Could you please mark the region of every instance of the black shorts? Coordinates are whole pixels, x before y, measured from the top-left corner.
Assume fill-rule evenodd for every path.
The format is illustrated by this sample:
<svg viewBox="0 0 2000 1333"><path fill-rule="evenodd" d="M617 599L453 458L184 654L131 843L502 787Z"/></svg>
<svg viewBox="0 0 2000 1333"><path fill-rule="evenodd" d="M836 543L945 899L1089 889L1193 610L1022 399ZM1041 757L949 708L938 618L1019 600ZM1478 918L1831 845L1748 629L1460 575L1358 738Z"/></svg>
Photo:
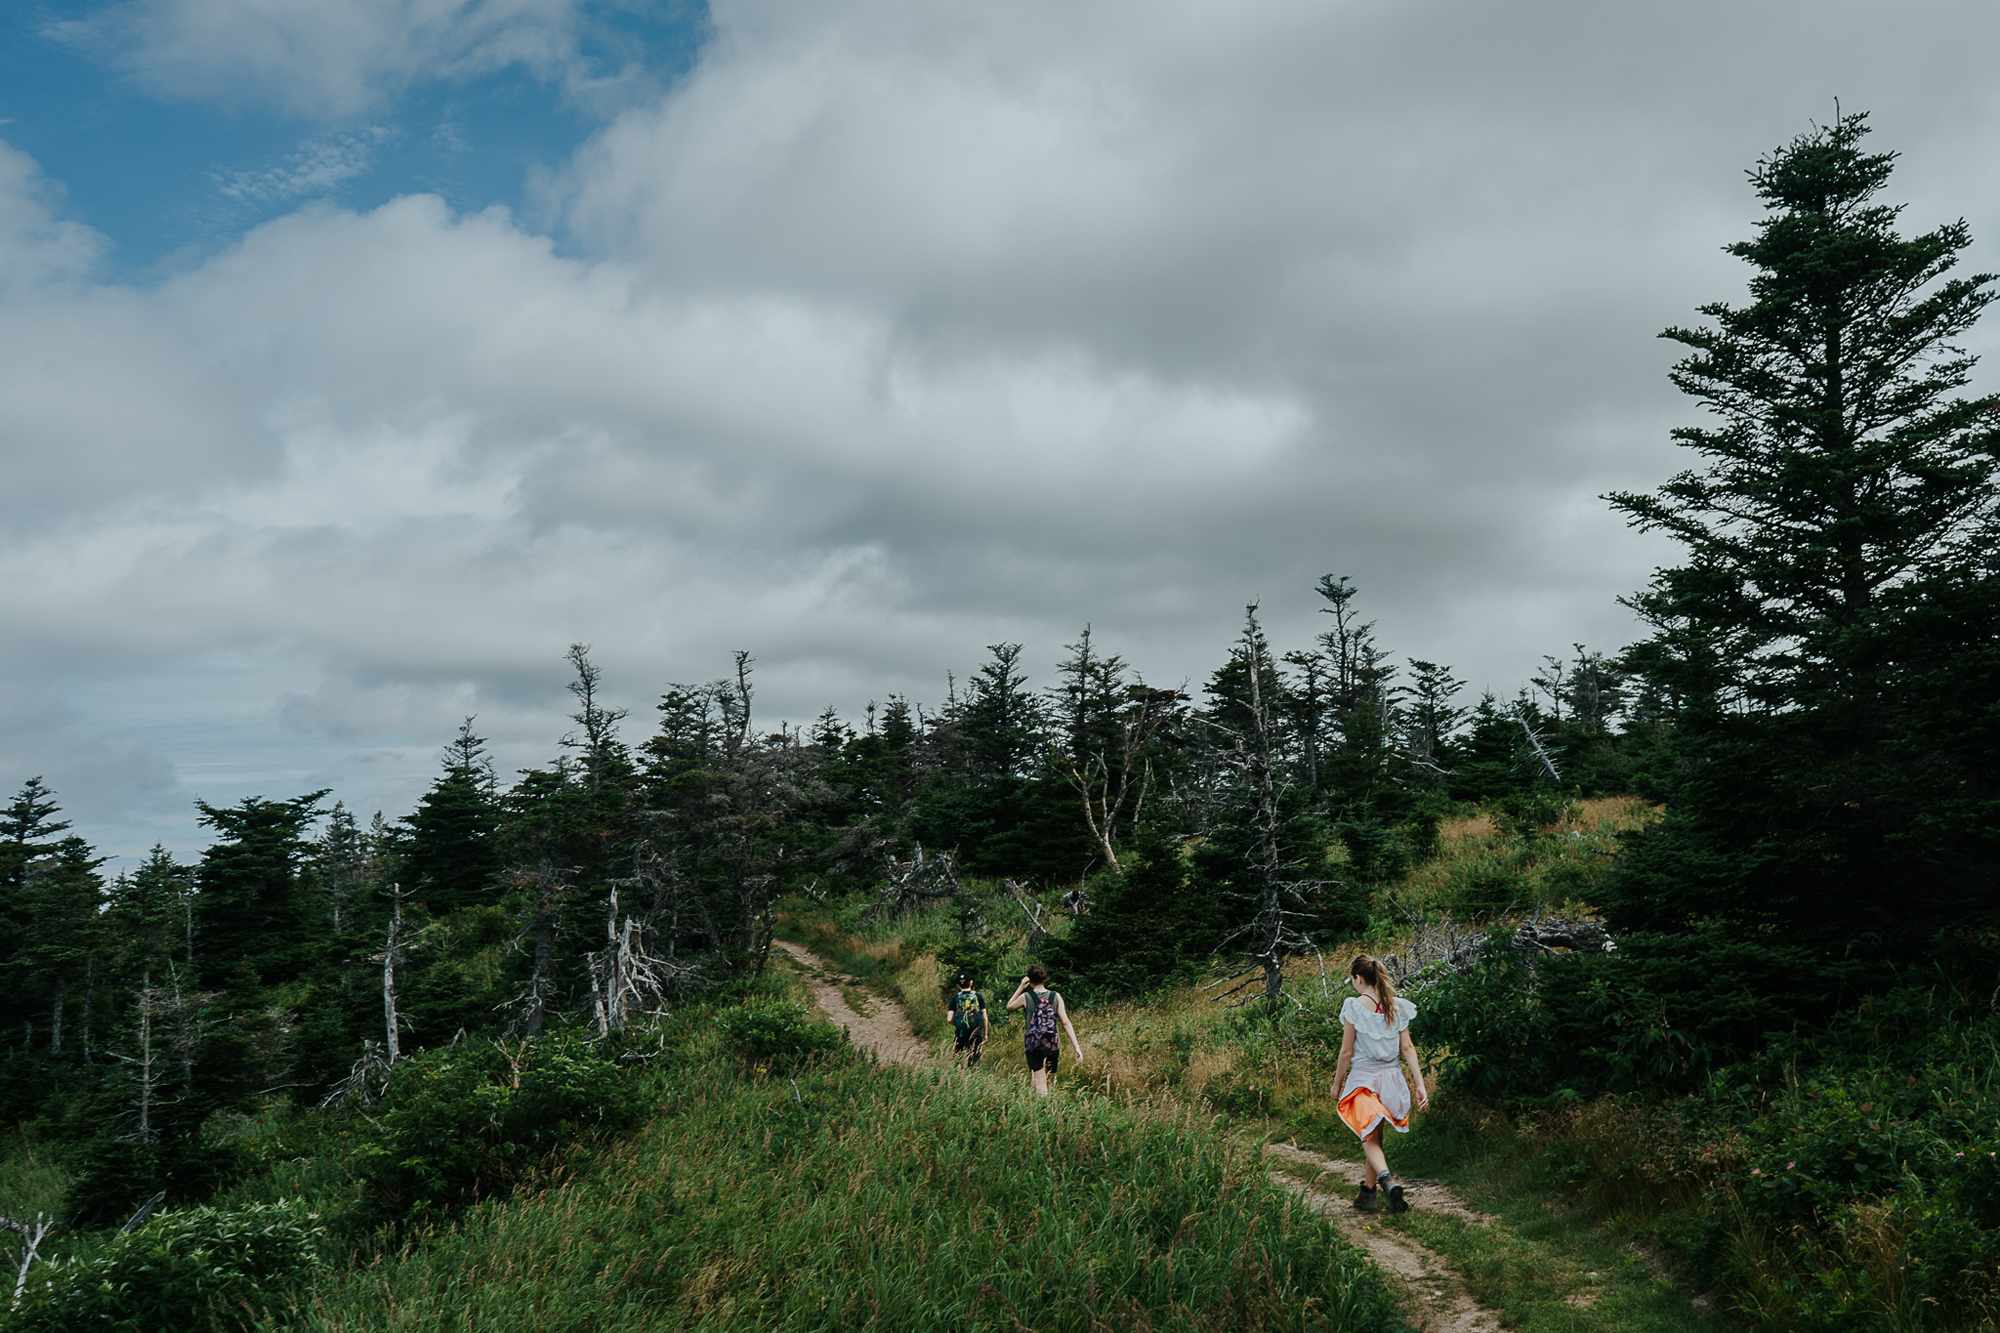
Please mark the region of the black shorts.
<svg viewBox="0 0 2000 1333"><path fill-rule="evenodd" d="M956 1037L955 1052L963 1052L969 1049L976 1050L983 1044L984 1034L980 1029L976 1028L968 1032L957 1033Z"/></svg>
<svg viewBox="0 0 2000 1333"><path fill-rule="evenodd" d="M1039 1072L1045 1068L1050 1075L1056 1074L1060 1057L1060 1047L1044 1051L1031 1048L1026 1049L1027 1066L1031 1072Z"/></svg>

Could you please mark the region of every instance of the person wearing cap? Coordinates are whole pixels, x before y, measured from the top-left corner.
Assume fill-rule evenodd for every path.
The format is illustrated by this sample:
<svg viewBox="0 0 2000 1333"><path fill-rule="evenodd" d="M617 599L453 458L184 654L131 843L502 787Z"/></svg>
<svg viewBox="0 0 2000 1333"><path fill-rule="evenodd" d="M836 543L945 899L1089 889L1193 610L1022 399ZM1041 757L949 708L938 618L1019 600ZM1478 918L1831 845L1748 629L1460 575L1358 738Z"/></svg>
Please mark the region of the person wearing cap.
<svg viewBox="0 0 2000 1333"><path fill-rule="evenodd" d="M961 970L956 977L956 990L946 1007L945 1016L953 1025L956 1038L954 1056L965 1055L968 1069L977 1068L989 1029L987 1006L981 993L972 987L973 975L967 970Z"/></svg>

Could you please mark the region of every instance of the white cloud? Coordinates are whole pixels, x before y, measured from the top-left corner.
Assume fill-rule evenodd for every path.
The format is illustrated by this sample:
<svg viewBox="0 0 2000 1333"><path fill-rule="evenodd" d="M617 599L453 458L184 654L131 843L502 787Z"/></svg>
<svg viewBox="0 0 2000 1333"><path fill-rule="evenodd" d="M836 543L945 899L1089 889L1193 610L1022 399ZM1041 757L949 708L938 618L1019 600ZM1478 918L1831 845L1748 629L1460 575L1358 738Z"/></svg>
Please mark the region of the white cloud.
<svg viewBox="0 0 2000 1333"><path fill-rule="evenodd" d="M242 202L266 205L336 192L343 184L372 170L378 148L395 137L395 129L385 126L370 126L358 131L308 138L279 165L255 171L240 171L214 177L219 193Z"/></svg>
<svg viewBox="0 0 2000 1333"><path fill-rule="evenodd" d="M271 102L299 115L336 119L365 114L420 78L467 78L518 63L543 74L558 72L574 60L574 29L578 0L185 0L121 0L88 19L51 24L49 34L112 59L151 91L177 97Z"/></svg>
<svg viewBox="0 0 2000 1333"><path fill-rule="evenodd" d="M1896 190L1995 232L1991 103L1938 91L2000 25L1985 9L1943 7L1960 38L1915 61L1915 36L1863 40L1801 3L1636 16L1578 4L1185 3L716 3L714 42L674 93L616 118L547 187L553 240L500 210L459 215L420 195L360 215L320 201L263 226L197 269L147 291L86 285L92 238L56 223L19 154L1 155L0 262L29 276L0 303L0 670L92 725L113 693L228 739L231 750L127 716L94 732L173 755L178 782L225 800L233 783L329 785L407 801L460 717L477 711L508 767L545 758L564 728L561 647L592 641L641 727L659 685L718 674L734 647L758 653L767 715L798 718L903 690L932 701L994 641L1024 639L1043 671L1083 621L1157 677L1205 675L1252 597L1288 644L1315 630L1310 584L1325 571L1355 574L1389 649L1451 663L1477 684L1511 691L1543 652L1618 645L1630 628L1614 597L1639 585L1661 548L1626 532L1595 495L1654 483L1675 466L1665 430L1690 414L1665 383L1657 329L1741 284L1720 247L1755 219L1739 170L1842 95L1877 109L1882 144L1907 150ZM326 109L357 109L411 71L560 51L564 6L262 6L156 2L118 19L145 39L129 57L165 88L231 68ZM363 149L336 147L240 185L246 193L324 190ZM1704 24L1728 14L1739 41L1713 43ZM39 750L0 748L0 773Z"/></svg>
<svg viewBox="0 0 2000 1333"><path fill-rule="evenodd" d="M104 250L103 239L84 225L58 218L61 188L46 181L32 157L0 142L0 299L22 300L31 290L53 283L76 280L87 275Z"/></svg>

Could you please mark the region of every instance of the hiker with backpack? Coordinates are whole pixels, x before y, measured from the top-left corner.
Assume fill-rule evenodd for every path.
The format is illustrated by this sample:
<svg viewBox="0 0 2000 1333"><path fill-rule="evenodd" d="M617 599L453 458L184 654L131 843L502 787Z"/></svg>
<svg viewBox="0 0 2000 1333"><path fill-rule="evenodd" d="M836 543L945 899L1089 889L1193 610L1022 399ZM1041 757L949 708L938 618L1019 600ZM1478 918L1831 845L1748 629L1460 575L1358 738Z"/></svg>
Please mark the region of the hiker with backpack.
<svg viewBox="0 0 2000 1333"><path fill-rule="evenodd" d="M1356 994L1344 1001L1340 1013L1344 1036L1336 1067L1335 1084L1340 1090L1336 1107L1342 1119L1361 1139L1370 1184L1362 1184L1353 1206L1366 1213L1378 1210L1378 1195L1386 1195L1391 1212L1406 1211L1404 1189L1388 1169L1383 1148L1383 1125L1392 1125L1400 1132L1408 1132L1413 1090L1417 1109L1429 1108L1420 1062L1408 1029L1417 1012L1412 1002L1397 995L1387 969L1371 956L1359 955L1351 963L1349 981ZM1398 1059L1407 1063L1411 1080L1405 1081Z"/></svg>
<svg viewBox="0 0 2000 1333"><path fill-rule="evenodd" d="M956 1037L954 1055L965 1055L968 1070L978 1066L990 1026L987 1007L982 994L971 986L973 978L969 971L961 970L956 977L957 989L947 1004L945 1016L953 1025Z"/></svg>
<svg viewBox="0 0 2000 1333"><path fill-rule="evenodd" d="M1059 1028L1067 1032L1079 1063L1083 1055L1061 995L1046 987L1047 971L1039 963L1031 968L1007 1003L1007 1010L1027 1009L1025 1050L1033 1088L1037 1095L1046 1096L1050 1090L1050 1080L1057 1071L1060 1055Z"/></svg>

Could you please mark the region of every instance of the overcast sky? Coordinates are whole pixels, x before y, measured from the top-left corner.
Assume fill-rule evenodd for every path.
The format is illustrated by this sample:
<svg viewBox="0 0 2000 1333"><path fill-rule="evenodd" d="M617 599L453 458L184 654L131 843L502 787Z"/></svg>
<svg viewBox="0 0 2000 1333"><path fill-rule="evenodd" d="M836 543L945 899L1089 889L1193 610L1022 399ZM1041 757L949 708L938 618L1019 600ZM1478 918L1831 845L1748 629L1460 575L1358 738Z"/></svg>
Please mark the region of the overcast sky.
<svg viewBox="0 0 2000 1333"><path fill-rule="evenodd" d="M468 713L506 770L548 761L566 727L564 646L589 642L637 740L664 685L722 675L735 648L754 652L764 721L860 710L894 691L933 705L999 641L1022 641L1039 685L1084 623L1158 684L1206 677L1255 599L1281 649L1316 633L1318 576L1352 574L1385 646L1509 695L1545 653L1620 648L1635 632L1617 601L1672 552L1624 527L1596 496L1655 485L1680 465L1666 432L1693 414L1664 379L1673 348L1653 335L1742 290L1743 266L1719 252L1759 216L1744 168L1840 106L1871 111L1875 146L1903 154L1891 191L1913 229L1968 218L1978 267L2000 267L2000 6L1727 0L1641 6L1547 0L718 0L710 6L637 0L62 0L7 6L0 52L0 785L45 775L80 831L116 857L203 845L192 804L328 788L364 813L408 811Z"/></svg>

